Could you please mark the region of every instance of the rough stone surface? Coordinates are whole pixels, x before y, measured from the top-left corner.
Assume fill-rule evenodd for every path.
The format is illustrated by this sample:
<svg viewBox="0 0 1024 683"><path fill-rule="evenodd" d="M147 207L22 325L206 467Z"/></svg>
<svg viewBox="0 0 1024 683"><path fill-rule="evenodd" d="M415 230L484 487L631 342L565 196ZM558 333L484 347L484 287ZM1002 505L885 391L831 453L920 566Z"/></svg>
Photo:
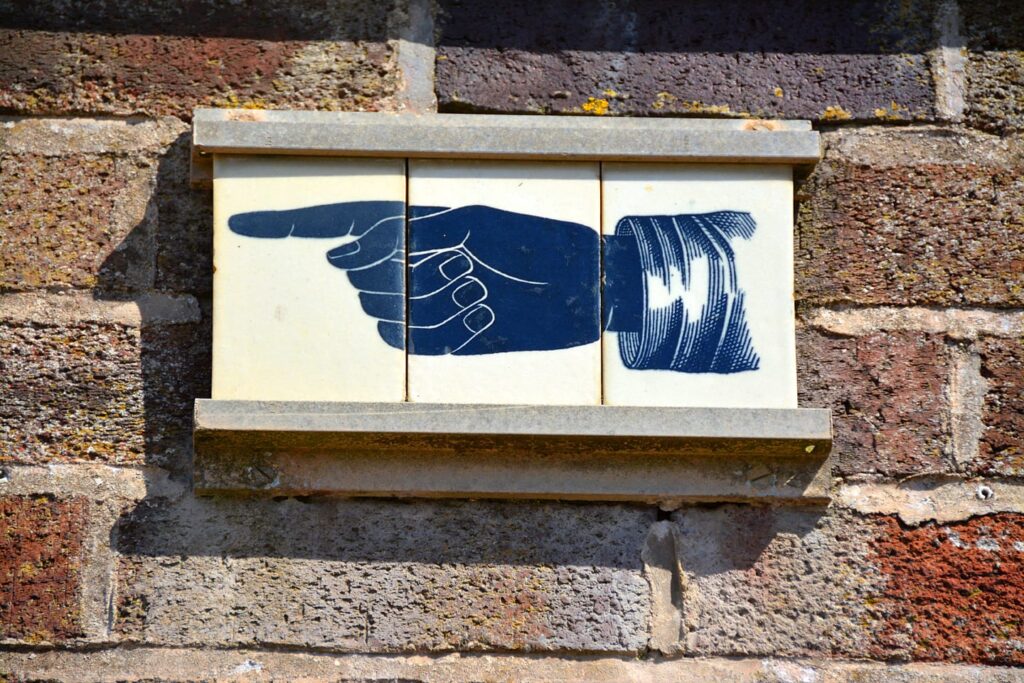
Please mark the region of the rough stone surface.
<svg viewBox="0 0 1024 683"><path fill-rule="evenodd" d="M137 291L148 287L152 282L151 227L146 208L152 180L153 160L144 157L120 158L114 154L51 156L40 154L4 155L0 159L0 289L23 290L43 288L94 287L109 291Z"/></svg>
<svg viewBox="0 0 1024 683"><path fill-rule="evenodd" d="M801 191L807 200L799 206L796 263L797 297L811 303L901 304L993 306L1022 306L1024 299L1024 162L1018 143L999 143L943 129L915 134L865 134L862 142L851 141L859 132L826 137L827 154ZM875 154L865 154L863 146L876 145Z"/></svg>
<svg viewBox="0 0 1024 683"><path fill-rule="evenodd" d="M978 469L985 473L1024 476L1024 337L1008 339L986 338L979 342L978 348L981 358L981 373L987 385L982 412L983 431L979 451Z"/></svg>
<svg viewBox="0 0 1024 683"><path fill-rule="evenodd" d="M0 638L15 639L32 643L58 641L80 635L79 591L84 529L87 518L85 502L81 497L67 501L59 501L47 496L0 496L0 633Z"/></svg>
<svg viewBox="0 0 1024 683"><path fill-rule="evenodd" d="M212 244L212 193L189 187L190 138L185 124L167 116L153 121L135 122L89 119L28 118L9 122L0 132L0 207L0 288L19 291L88 287L121 294L153 288L161 291L207 293L211 290Z"/></svg>
<svg viewBox="0 0 1024 683"><path fill-rule="evenodd" d="M958 522L1002 512L1019 512L1024 510L1024 484L1013 481L1001 481L991 478L979 480L961 475L940 474L905 478L895 482L871 482L847 483L833 490L832 504L864 514L881 514L895 516L902 525L914 527L931 522L943 523Z"/></svg>
<svg viewBox="0 0 1024 683"><path fill-rule="evenodd" d="M59 325L9 321L0 323L0 373L5 377L0 386L0 458L25 463L43 463L59 460L92 460L121 464L145 462L180 469L186 466L191 450L191 413L193 398L209 396L209 324L154 325L140 328L99 322L83 322Z"/></svg>
<svg viewBox="0 0 1024 683"><path fill-rule="evenodd" d="M683 575L683 646L685 653L704 656L727 655L752 655L853 654L864 651L879 620L871 607L871 598L881 592L886 577L868 562L873 529L856 516L813 508L767 508L727 505L718 507L683 509L672 514L679 531L678 553Z"/></svg>
<svg viewBox="0 0 1024 683"><path fill-rule="evenodd" d="M37 155L49 157L63 157L76 154L110 155L123 156L133 153L158 154L189 129L188 124L172 117L152 119L122 118L46 117L8 117L0 127L0 153L16 155Z"/></svg>
<svg viewBox="0 0 1024 683"><path fill-rule="evenodd" d="M683 597L686 652L707 656L767 654L797 656L815 655L865 656L885 660L924 660L1019 665L1024 657L1022 644L1024 536L1024 515L1000 514L954 523L905 529L894 516L859 516L841 510L779 509L726 506L676 511L672 517L679 530L679 556L687 587Z"/></svg>
<svg viewBox="0 0 1024 683"><path fill-rule="evenodd" d="M887 658L896 653L919 660L1022 665L1024 661L1024 516L1017 514L1000 514L942 526L931 525L915 529L904 529L892 518L878 518L879 532L873 547L873 562L888 579L874 607L885 616L885 625L874 634L875 642L868 651L872 657Z"/></svg>
<svg viewBox="0 0 1024 683"><path fill-rule="evenodd" d="M798 331L798 379L801 406L833 408L834 452L839 474L878 473L889 475L918 474L928 471L942 471L952 468L947 456L949 411L947 397L950 362L949 352L941 335L906 332L878 332L858 337L844 337L805 328Z"/></svg>
<svg viewBox="0 0 1024 683"><path fill-rule="evenodd" d="M119 0L101 3L70 4L54 0L35 3L3 2L0 13L0 107L33 114L69 112L190 116L193 107L204 105L336 109L386 109L399 83L394 52L387 40L387 19L391 3L360 2L333 3L311 0L295 3L252 2L243 6L219 0L201 0L197 2L137 3Z"/></svg>
<svg viewBox="0 0 1024 683"><path fill-rule="evenodd" d="M1024 130L1024 6L1016 0L960 0L959 5L969 53L966 69L967 83L967 122L982 128L997 131Z"/></svg>
<svg viewBox="0 0 1024 683"><path fill-rule="evenodd" d="M640 550L654 515L651 509L606 506L364 501L334 501L327 499L246 500L186 498L178 502L154 500L141 504L115 532L121 559L115 630L127 639L161 645L268 644L368 651L476 649L531 650L638 651L646 645L650 604L648 584L641 571Z"/></svg>
<svg viewBox="0 0 1024 683"><path fill-rule="evenodd" d="M565 112L600 114L680 114L804 118L827 120L901 120L933 117L935 100L927 51L934 46L932 1L861 0L847 3L790 2L753 4L739 0L669 3L658 0L618 0L602 3L533 3L526 0L487 4L448 0L442 2L436 81L439 108L444 111Z"/></svg>
<svg viewBox="0 0 1024 683"><path fill-rule="evenodd" d="M170 186L161 156L187 129L181 121L168 118L151 121L33 118L7 121L0 132L0 290L27 291L41 289L93 288L120 297L150 289L154 283L155 238L162 238L165 249L179 243L191 217L183 208L202 202L202 192L189 196L177 192L177 202L164 201L164 220L157 221L161 205L153 200L154 189L159 193ZM204 251L196 255L197 270L202 271Z"/></svg>

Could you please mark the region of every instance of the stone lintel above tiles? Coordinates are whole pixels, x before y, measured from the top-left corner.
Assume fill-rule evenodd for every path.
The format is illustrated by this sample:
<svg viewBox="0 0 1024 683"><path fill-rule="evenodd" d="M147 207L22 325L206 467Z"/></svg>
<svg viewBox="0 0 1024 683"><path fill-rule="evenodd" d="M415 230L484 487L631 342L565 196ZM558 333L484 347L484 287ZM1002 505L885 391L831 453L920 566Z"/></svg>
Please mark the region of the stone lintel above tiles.
<svg viewBox="0 0 1024 683"><path fill-rule="evenodd" d="M497 115L356 113L214 109L196 109L193 124L193 182L205 186L211 177L207 166L212 154L283 154L287 155L526 160L625 161L813 165L820 157L820 138L807 121L701 119L679 118L601 118L576 116L550 117Z"/></svg>
<svg viewBox="0 0 1024 683"><path fill-rule="evenodd" d="M797 409L646 408L601 406L522 406L233 401L197 400L195 418L195 487L205 493L241 490L277 495L322 494L435 497L484 497L638 501L671 504L684 501L749 500L815 502L827 499L831 419L829 410Z"/></svg>

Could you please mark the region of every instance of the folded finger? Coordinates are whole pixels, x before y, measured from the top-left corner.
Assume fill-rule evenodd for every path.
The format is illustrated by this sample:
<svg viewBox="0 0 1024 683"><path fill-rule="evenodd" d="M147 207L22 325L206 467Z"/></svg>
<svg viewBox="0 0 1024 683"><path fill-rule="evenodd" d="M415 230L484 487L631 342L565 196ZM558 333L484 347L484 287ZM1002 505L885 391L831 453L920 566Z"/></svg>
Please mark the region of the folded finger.
<svg viewBox="0 0 1024 683"><path fill-rule="evenodd" d="M357 270L351 270L347 271L349 281L358 291L388 294L404 294L405 266L401 255L396 255L374 267Z"/></svg>
<svg viewBox="0 0 1024 683"><path fill-rule="evenodd" d="M401 323L386 322L382 321L377 324L378 333L383 341L393 348L400 350L405 350L405 325Z"/></svg>
<svg viewBox="0 0 1024 683"><path fill-rule="evenodd" d="M360 292L359 297L360 303L365 313L372 317L382 321L404 323L405 297L401 294L387 294Z"/></svg>
<svg viewBox="0 0 1024 683"><path fill-rule="evenodd" d="M410 270L410 294L411 298L430 297L441 291L473 270L473 263L466 255L458 251L447 250L435 253L415 264Z"/></svg>
<svg viewBox="0 0 1024 683"><path fill-rule="evenodd" d="M442 325L431 328L409 328L409 352L418 355L440 355L466 353L467 346L494 324L495 317L493 310L485 304L478 304L465 310Z"/></svg>
<svg viewBox="0 0 1024 683"><path fill-rule="evenodd" d="M440 291L429 297L410 299L410 323L412 327L431 328L442 326L468 308L480 303L487 298L487 289L477 278L471 276L463 278L450 288Z"/></svg>

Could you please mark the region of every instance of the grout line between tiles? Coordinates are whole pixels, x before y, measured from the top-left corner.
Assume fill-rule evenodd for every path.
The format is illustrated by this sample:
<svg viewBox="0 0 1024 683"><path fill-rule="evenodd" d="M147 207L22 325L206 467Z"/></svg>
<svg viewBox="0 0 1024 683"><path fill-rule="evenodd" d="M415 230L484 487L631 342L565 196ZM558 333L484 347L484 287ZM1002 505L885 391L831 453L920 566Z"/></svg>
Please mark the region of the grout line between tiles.
<svg viewBox="0 0 1024 683"><path fill-rule="evenodd" d="M409 159L404 159L405 171L405 218L404 225L405 235L403 259L404 263L404 280L403 284L404 296L404 318L405 322L404 329L405 340L404 347L404 358L405 368L404 379L405 383L404 402L411 402L411 397L409 373L410 325L411 318L410 301L411 274L410 270L409 255L411 247L411 238L410 219L411 215L410 198L410 168Z"/></svg>
<svg viewBox="0 0 1024 683"><path fill-rule="evenodd" d="M598 226L599 242L599 297L598 302L599 312L599 389L600 393L599 400L600 405L605 405L605 338L604 331L605 321L604 317L605 275L604 248L604 187L603 180L604 162L598 162L599 176L599 222Z"/></svg>

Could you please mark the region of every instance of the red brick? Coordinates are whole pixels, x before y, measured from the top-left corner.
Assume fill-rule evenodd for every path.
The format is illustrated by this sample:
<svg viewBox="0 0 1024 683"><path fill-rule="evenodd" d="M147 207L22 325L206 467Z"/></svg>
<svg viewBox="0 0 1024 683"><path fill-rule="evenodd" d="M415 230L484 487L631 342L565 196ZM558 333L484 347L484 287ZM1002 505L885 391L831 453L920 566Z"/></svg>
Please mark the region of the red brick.
<svg viewBox="0 0 1024 683"><path fill-rule="evenodd" d="M982 360L981 373L987 384L982 414L984 429L979 450L982 472L1024 476L1024 338L1007 339L987 338L979 341L978 348Z"/></svg>
<svg viewBox="0 0 1024 683"><path fill-rule="evenodd" d="M139 290L148 287L152 277L151 237L145 208L150 188L152 160L145 157L126 158L115 155L73 154L58 157L39 154L7 154L0 159L0 290L19 290L94 287L109 291Z"/></svg>
<svg viewBox="0 0 1024 683"><path fill-rule="evenodd" d="M57 641L82 635L79 599L84 530L87 512L84 500L58 501L45 497L12 496L0 499L0 586L0 637L23 640L28 642Z"/></svg>
<svg viewBox="0 0 1024 683"><path fill-rule="evenodd" d="M1024 303L1024 167L1000 167L966 162L953 164L921 163L881 167L850 163L833 157L821 163L804 189L809 198L799 209L796 273L797 298L816 304L843 303L921 305L1020 306Z"/></svg>
<svg viewBox="0 0 1024 683"><path fill-rule="evenodd" d="M798 373L801 405L812 407L831 407L834 417L834 448L841 474L872 473L895 475L947 469L948 423L947 385L950 372L949 354L942 336L907 332L894 333L880 332L861 337L840 337L804 328L798 335Z"/></svg>
<svg viewBox="0 0 1024 683"><path fill-rule="evenodd" d="M905 529L894 518L880 518L878 535L874 547L874 561L887 579L884 591L874 602L874 612L884 616L884 626L875 632L875 642L866 654L872 657L887 659L900 652L919 660L1024 665L1024 514L1000 514L952 524Z"/></svg>
<svg viewBox="0 0 1024 683"><path fill-rule="evenodd" d="M10 106L17 101L28 111L50 108L56 110L66 109L59 104L70 102L74 96L75 55L77 51L77 35L69 33L0 29L0 106Z"/></svg>

